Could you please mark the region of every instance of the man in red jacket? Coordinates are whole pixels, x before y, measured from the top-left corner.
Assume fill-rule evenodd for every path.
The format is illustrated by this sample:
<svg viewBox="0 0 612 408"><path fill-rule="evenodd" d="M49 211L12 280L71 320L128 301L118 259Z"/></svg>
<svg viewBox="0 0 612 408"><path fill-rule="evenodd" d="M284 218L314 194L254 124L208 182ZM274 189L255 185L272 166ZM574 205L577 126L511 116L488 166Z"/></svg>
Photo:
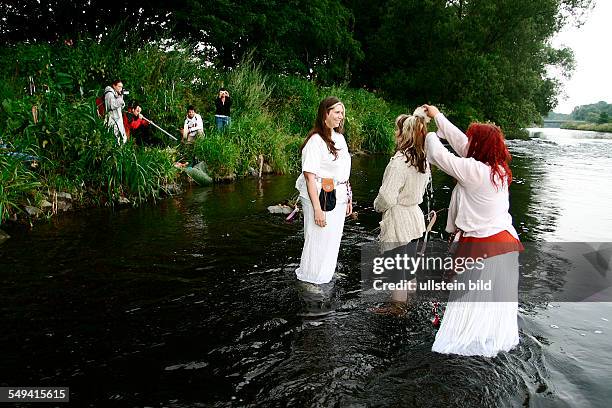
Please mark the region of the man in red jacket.
<svg viewBox="0 0 612 408"><path fill-rule="evenodd" d="M134 137L134 141L139 145L150 144L151 141L149 123L141 114L143 108L137 103L128 109L126 116L127 118L127 124L126 129L128 138Z"/></svg>

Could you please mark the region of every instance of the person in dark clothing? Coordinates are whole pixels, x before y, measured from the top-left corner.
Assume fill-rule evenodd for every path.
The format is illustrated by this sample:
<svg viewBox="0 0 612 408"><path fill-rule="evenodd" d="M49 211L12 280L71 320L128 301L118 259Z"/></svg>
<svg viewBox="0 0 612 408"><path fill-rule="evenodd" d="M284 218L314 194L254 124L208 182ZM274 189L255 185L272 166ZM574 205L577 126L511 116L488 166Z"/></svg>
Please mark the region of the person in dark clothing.
<svg viewBox="0 0 612 408"><path fill-rule="evenodd" d="M229 93L225 88L220 88L218 97L217 97L215 105L216 105L215 119L217 130L221 131L231 124L230 110L232 103Z"/></svg>

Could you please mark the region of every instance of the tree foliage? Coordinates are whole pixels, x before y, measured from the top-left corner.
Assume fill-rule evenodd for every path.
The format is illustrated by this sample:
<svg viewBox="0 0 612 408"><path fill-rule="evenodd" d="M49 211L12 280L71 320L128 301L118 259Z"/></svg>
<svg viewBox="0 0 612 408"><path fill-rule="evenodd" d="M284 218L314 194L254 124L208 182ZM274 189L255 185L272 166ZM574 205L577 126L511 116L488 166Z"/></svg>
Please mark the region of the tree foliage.
<svg viewBox="0 0 612 408"><path fill-rule="evenodd" d="M595 123L605 123L609 122L609 117L612 116L612 104L609 104L604 101L600 101L594 104L581 105L574 108L571 114L571 118L575 120L584 121Z"/></svg>
<svg viewBox="0 0 612 408"><path fill-rule="evenodd" d="M231 69L248 54L269 73L301 76L327 85L348 82L353 86L377 90L398 101L412 104L426 102L441 104L464 126L471 120L493 120L503 126L518 127L532 122L556 105L561 84L548 74L548 67L555 66L569 76L573 68L573 53L567 49L555 49L550 46L550 38L566 24L580 22L592 4L592 0L384 0L246 0L233 2L226 0L178 0L171 2L135 0L128 2L37 0L25 0L8 5L0 11L0 34L5 43L75 40L85 35L102 38L108 35L110 28L122 21L126 32L137 32L144 42L162 37L193 43L195 52L220 68Z"/></svg>
<svg viewBox="0 0 612 408"><path fill-rule="evenodd" d="M569 49L555 50L547 42L569 17L568 11L585 9L590 2L561 2L557 0L546 0L535 2L527 0L388 0L381 2L361 0L361 4L369 3L381 9L380 27L374 34L369 33L360 39L367 50L364 61L369 61L367 76L368 86L382 89L395 98L417 102L444 103L464 126L471 120L494 120L503 126L516 127L531 122L541 114L547 114L556 103L556 97L559 92L559 83L547 75L547 67L554 65L569 73L573 68L573 55ZM373 24L373 17L364 17L364 24Z"/></svg>
<svg viewBox="0 0 612 408"><path fill-rule="evenodd" d="M359 60L362 55L359 45L354 39L351 32L353 14L338 0L254 0L233 2L225 0L181 0L170 2L155 0L132 0L128 2L57 0L43 1L25 0L16 5L7 5L0 16L0 32L5 42L27 41L34 42L74 39L84 34L99 37L106 35L112 27L122 22L127 31L137 31L142 39L147 40L163 35L170 36L177 40L189 40L200 45L201 52L222 67L234 67L245 55L254 50L254 58L270 71L316 77L323 81L345 81L350 74L349 61Z"/></svg>

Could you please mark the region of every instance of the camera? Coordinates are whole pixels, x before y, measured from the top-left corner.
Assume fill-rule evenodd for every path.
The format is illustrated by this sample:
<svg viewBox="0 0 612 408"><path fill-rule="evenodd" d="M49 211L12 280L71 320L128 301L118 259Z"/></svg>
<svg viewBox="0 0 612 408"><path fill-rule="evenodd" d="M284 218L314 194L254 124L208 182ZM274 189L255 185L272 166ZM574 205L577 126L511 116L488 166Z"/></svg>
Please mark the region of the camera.
<svg viewBox="0 0 612 408"><path fill-rule="evenodd" d="M124 89L123 89L121 93L123 95L129 95L129 91Z"/></svg>

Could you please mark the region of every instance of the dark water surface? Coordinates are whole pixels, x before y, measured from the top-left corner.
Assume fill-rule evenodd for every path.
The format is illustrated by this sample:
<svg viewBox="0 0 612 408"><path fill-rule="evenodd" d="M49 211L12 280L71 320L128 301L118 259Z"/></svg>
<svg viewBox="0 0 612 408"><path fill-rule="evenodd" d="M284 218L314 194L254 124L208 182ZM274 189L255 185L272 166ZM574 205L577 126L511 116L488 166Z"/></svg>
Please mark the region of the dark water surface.
<svg viewBox="0 0 612 408"><path fill-rule="evenodd" d="M286 224L283 217L267 214L266 207L293 196L295 176L282 176L189 190L187 194L137 209L95 210L69 215L35 227L32 231L11 231L12 238L0 246L0 262L2 330L0 337L0 386L70 386L72 406L145 406L190 407L216 406L425 407L458 406L609 407L612 400L612 347L611 337L612 303L551 303L534 295L523 298L519 319L521 344L514 350L492 359L439 355L430 351L435 334L429 302L416 305L405 319L372 314L360 296L360 246L376 239L379 216L368 209L376 195L387 157L354 158L352 177L360 219L347 222L334 283L316 288L296 282L294 271L298 264L303 237L301 221ZM517 229L524 241L612 241L612 140L601 134L547 129L528 140L509 140L513 161L512 211ZM434 174L434 192L427 204L436 210L447 206L452 181L438 172ZM538 276L544 291L554 291L563 275ZM434 239L442 239L444 218L436 223Z"/></svg>

